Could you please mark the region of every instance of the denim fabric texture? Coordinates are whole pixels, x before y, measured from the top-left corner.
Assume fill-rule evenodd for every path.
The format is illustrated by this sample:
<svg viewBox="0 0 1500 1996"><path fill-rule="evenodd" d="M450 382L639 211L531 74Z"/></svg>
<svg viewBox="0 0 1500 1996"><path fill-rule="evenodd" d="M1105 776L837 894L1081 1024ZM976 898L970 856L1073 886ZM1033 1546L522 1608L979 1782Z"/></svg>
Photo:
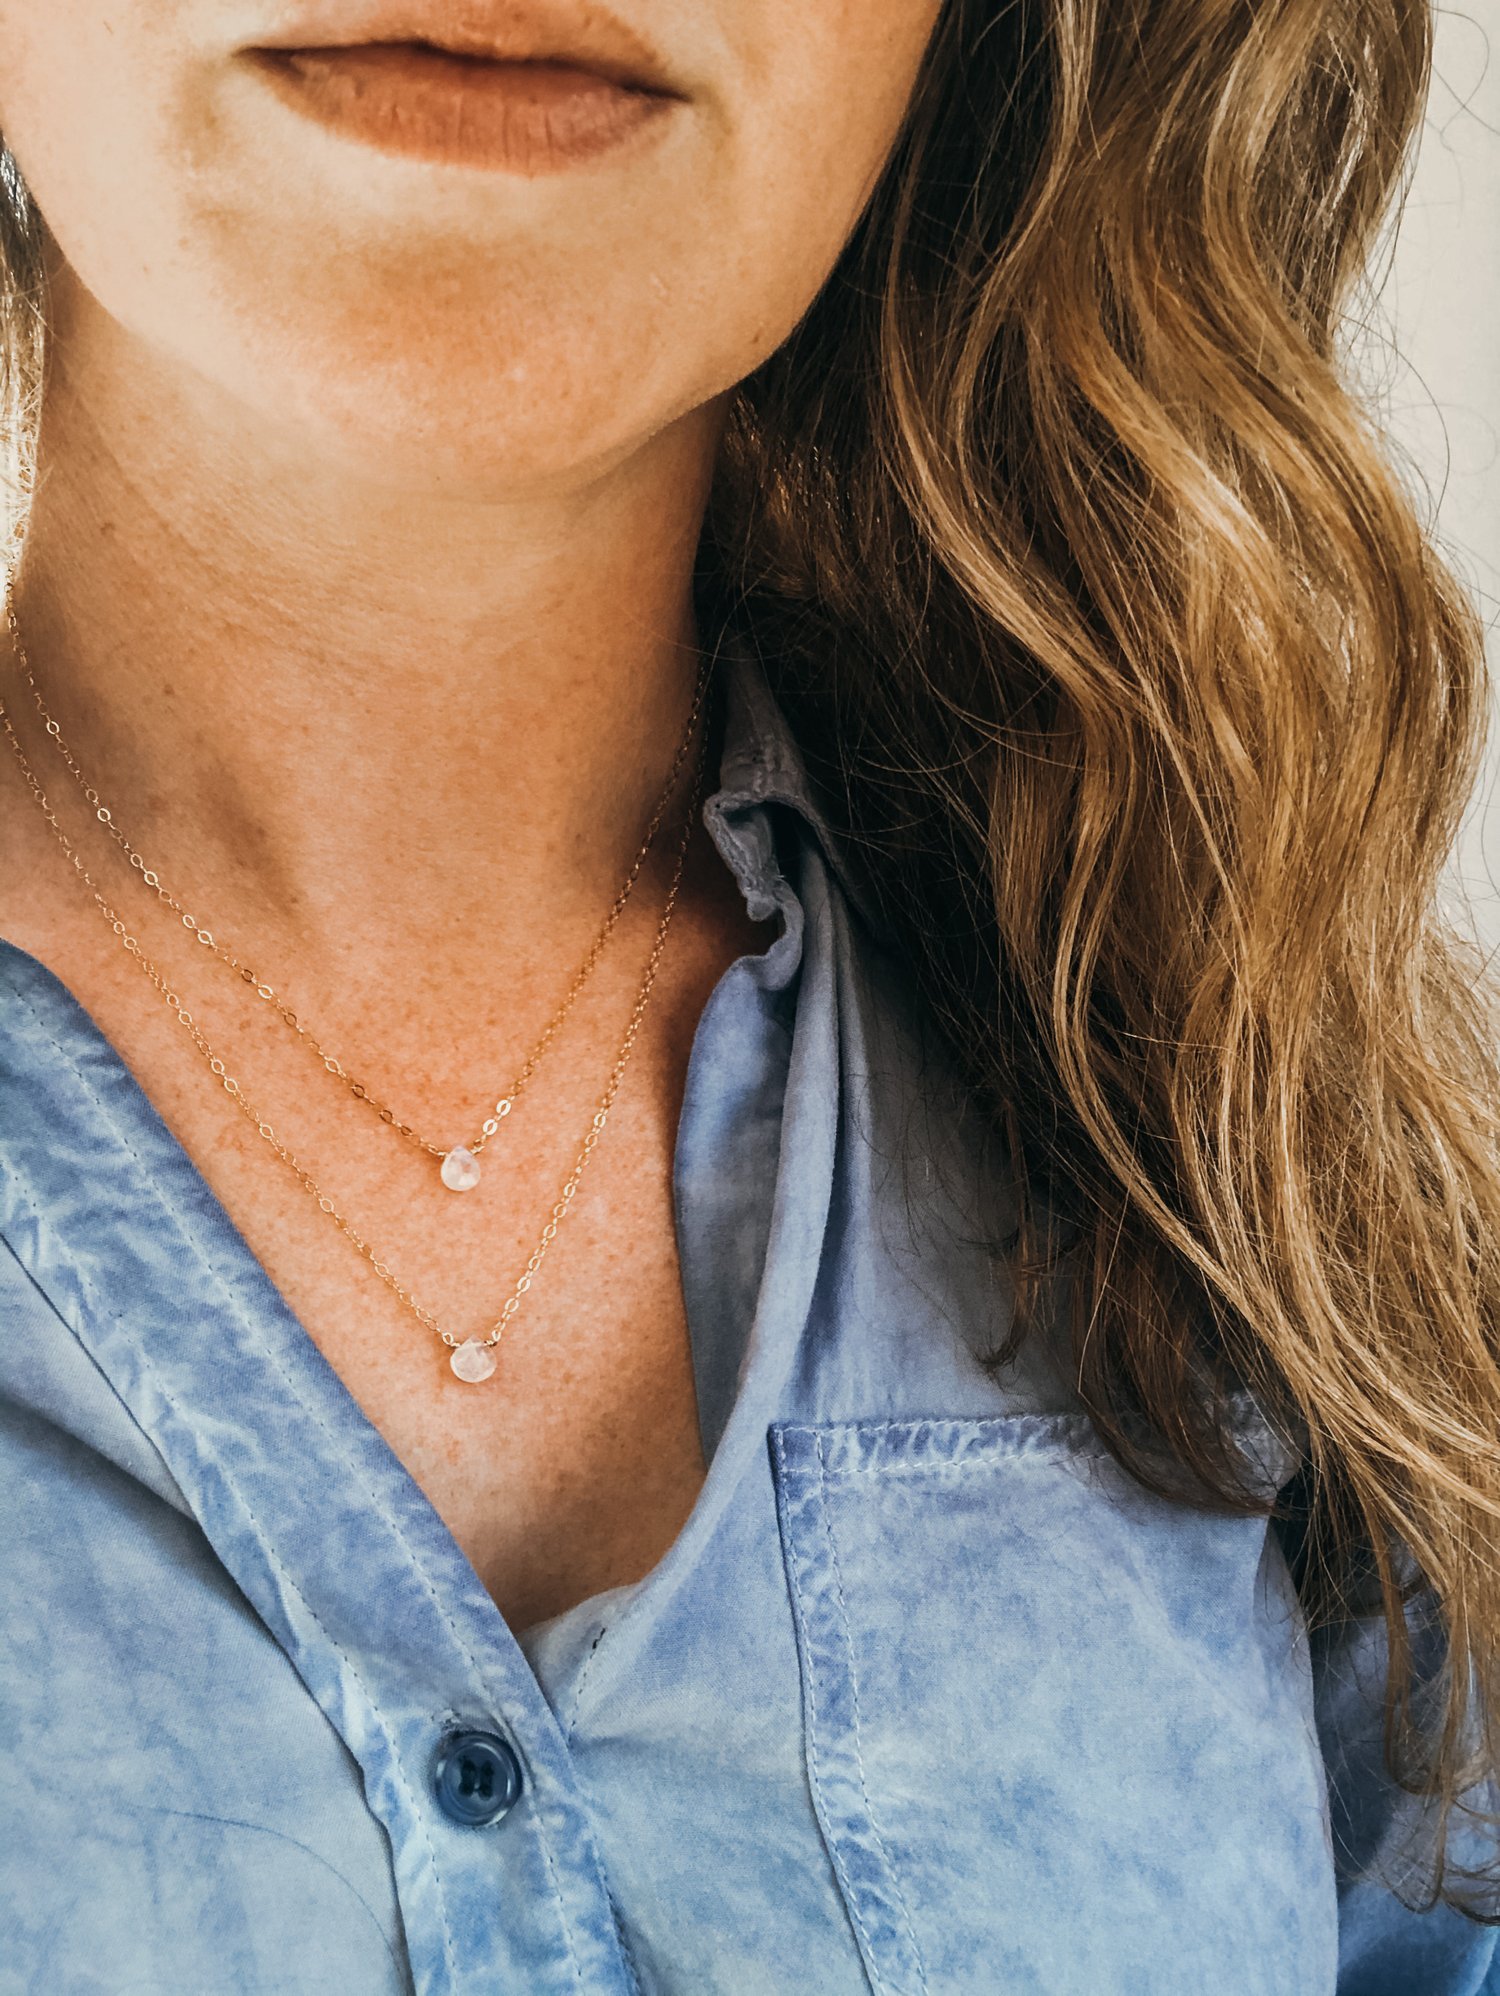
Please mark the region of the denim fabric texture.
<svg viewBox="0 0 1500 1996"><path fill-rule="evenodd" d="M1379 1625L1310 1644L1279 1541L1264 1519L1206 1516L1146 1494L1103 1451L1046 1337L997 1377L978 1362L1007 1324L1011 1292L983 1234L1005 1227L1004 1162L921 1035L907 978L874 938L753 649L727 653L725 753L704 822L753 915L781 915L774 941L726 970L697 1024L676 1146L673 1197L709 1478L684 1529L652 1573L525 1631L509 1628L438 1515L319 1352L113 1047L53 974L14 945L0 944L0 1818L0 1992L42 1996L305 1996L517 1992L517 1996L939 1996L1500 1996L1494 1932L1445 1909L1413 1915L1382 1884L1349 1882L1353 1862L1398 1852L1415 1819L1379 1766ZM501 1820L476 1829L445 1814L433 1769L441 1745L463 1729L498 1735L521 1762L521 1796ZM1237 1427L1269 1498L1298 1459L1247 1400Z"/></svg>

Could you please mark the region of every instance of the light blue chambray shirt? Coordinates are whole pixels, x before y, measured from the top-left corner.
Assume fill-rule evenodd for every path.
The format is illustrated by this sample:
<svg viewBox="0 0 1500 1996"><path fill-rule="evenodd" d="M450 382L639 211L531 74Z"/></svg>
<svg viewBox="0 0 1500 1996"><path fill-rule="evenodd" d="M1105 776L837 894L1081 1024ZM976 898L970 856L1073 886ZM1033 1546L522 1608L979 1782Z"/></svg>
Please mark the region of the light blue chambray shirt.
<svg viewBox="0 0 1500 1996"><path fill-rule="evenodd" d="M997 1382L976 1361L1006 1323L1009 1292L973 1221L996 1200L997 1169L945 1072L921 1063L908 984L871 935L757 659L740 647L727 660L725 753L705 820L753 915L782 915L775 941L725 971L696 1028L674 1160L675 1214L709 1476L684 1530L652 1573L524 1632L508 1627L440 1518L298 1323L200 1175L90 1018L36 959L0 944L0 1751L4 1836L0 1992L370 1996L389 1991L761 1996L1013 1992L1049 1996L1468 1996L1500 1989L1491 1930L1444 1909L1413 1916L1381 1885L1344 1885L1349 1866L1396 1846L1405 1817L1379 1773L1377 1625L1310 1647L1278 1541L1262 1519L1210 1517L1151 1498L1115 1471L1057 1371L1033 1353ZM454 1819L499 1764L509 1749L522 1781L512 1807L481 1827ZM1296 1461L1246 1404L1241 1431L1270 1491ZM488 1735L490 1761L443 1753L458 1730Z"/></svg>

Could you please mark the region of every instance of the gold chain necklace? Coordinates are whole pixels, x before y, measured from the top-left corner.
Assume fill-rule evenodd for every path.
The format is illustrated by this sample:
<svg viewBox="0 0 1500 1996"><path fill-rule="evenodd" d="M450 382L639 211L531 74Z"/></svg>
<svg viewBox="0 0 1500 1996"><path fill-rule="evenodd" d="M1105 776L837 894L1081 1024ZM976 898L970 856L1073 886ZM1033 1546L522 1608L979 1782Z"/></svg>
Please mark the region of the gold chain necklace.
<svg viewBox="0 0 1500 1996"><path fill-rule="evenodd" d="M63 852L116 937L141 968L239 1110L405 1307L450 1350L450 1369L464 1382L478 1384L496 1372L494 1351L519 1307L571 1204L589 1159L601 1136L650 997L679 890L705 773L706 731L700 742L693 785L662 915L644 975L610 1076L593 1114L578 1155L519 1278L486 1335L458 1338L422 1303L339 1210L308 1169L257 1110L167 980L99 890L50 805L0 698L0 724L31 794Z"/></svg>
<svg viewBox="0 0 1500 1996"><path fill-rule="evenodd" d="M510 1084L467 1145L441 1145L425 1137L364 1084L321 1041L291 1004L244 962L218 929L205 926L189 913L131 843L84 774L44 700L20 635L14 604L14 565L4 586L3 603L12 651L46 732L97 819L120 848L144 886L177 915L185 929L272 1008L329 1073L401 1137L440 1161L440 1180L452 1191L469 1191L481 1181L479 1157L511 1110L598 962L618 922L659 829L694 734L711 671L711 655L701 664L689 715L644 838L629 871L566 994Z"/></svg>

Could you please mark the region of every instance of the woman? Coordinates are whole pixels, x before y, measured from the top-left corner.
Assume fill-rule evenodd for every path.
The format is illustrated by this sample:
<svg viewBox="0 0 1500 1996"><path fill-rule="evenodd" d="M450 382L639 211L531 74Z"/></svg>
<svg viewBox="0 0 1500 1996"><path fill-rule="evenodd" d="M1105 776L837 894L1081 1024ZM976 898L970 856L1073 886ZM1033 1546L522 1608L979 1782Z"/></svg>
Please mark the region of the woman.
<svg viewBox="0 0 1500 1996"><path fill-rule="evenodd" d="M1013 1991L1460 1996L1494 1980L1500 1366L1500 1090L1487 997L1431 896L1474 765L1484 688L1476 617L1416 526L1339 377L1335 333L1420 116L1430 24L1408 0L1031 1L131 0L8 0L0 14L16 537L3 668L0 1092L6 1988L55 1991Z"/></svg>

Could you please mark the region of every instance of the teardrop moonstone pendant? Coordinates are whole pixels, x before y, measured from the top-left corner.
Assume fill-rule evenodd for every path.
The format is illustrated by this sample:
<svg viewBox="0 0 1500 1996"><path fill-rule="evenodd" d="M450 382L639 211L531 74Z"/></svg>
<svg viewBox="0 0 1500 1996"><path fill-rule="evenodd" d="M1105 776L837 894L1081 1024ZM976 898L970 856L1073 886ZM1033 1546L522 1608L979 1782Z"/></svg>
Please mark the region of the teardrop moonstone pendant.
<svg viewBox="0 0 1500 1996"><path fill-rule="evenodd" d="M470 1338L453 1350L450 1360L451 1370L465 1383L479 1383L493 1375L496 1369L496 1361L490 1348L483 1342Z"/></svg>
<svg viewBox="0 0 1500 1996"><path fill-rule="evenodd" d="M457 1147L444 1155L440 1174L444 1185L449 1189L459 1192L470 1190L478 1184L481 1176L480 1163L466 1147Z"/></svg>

